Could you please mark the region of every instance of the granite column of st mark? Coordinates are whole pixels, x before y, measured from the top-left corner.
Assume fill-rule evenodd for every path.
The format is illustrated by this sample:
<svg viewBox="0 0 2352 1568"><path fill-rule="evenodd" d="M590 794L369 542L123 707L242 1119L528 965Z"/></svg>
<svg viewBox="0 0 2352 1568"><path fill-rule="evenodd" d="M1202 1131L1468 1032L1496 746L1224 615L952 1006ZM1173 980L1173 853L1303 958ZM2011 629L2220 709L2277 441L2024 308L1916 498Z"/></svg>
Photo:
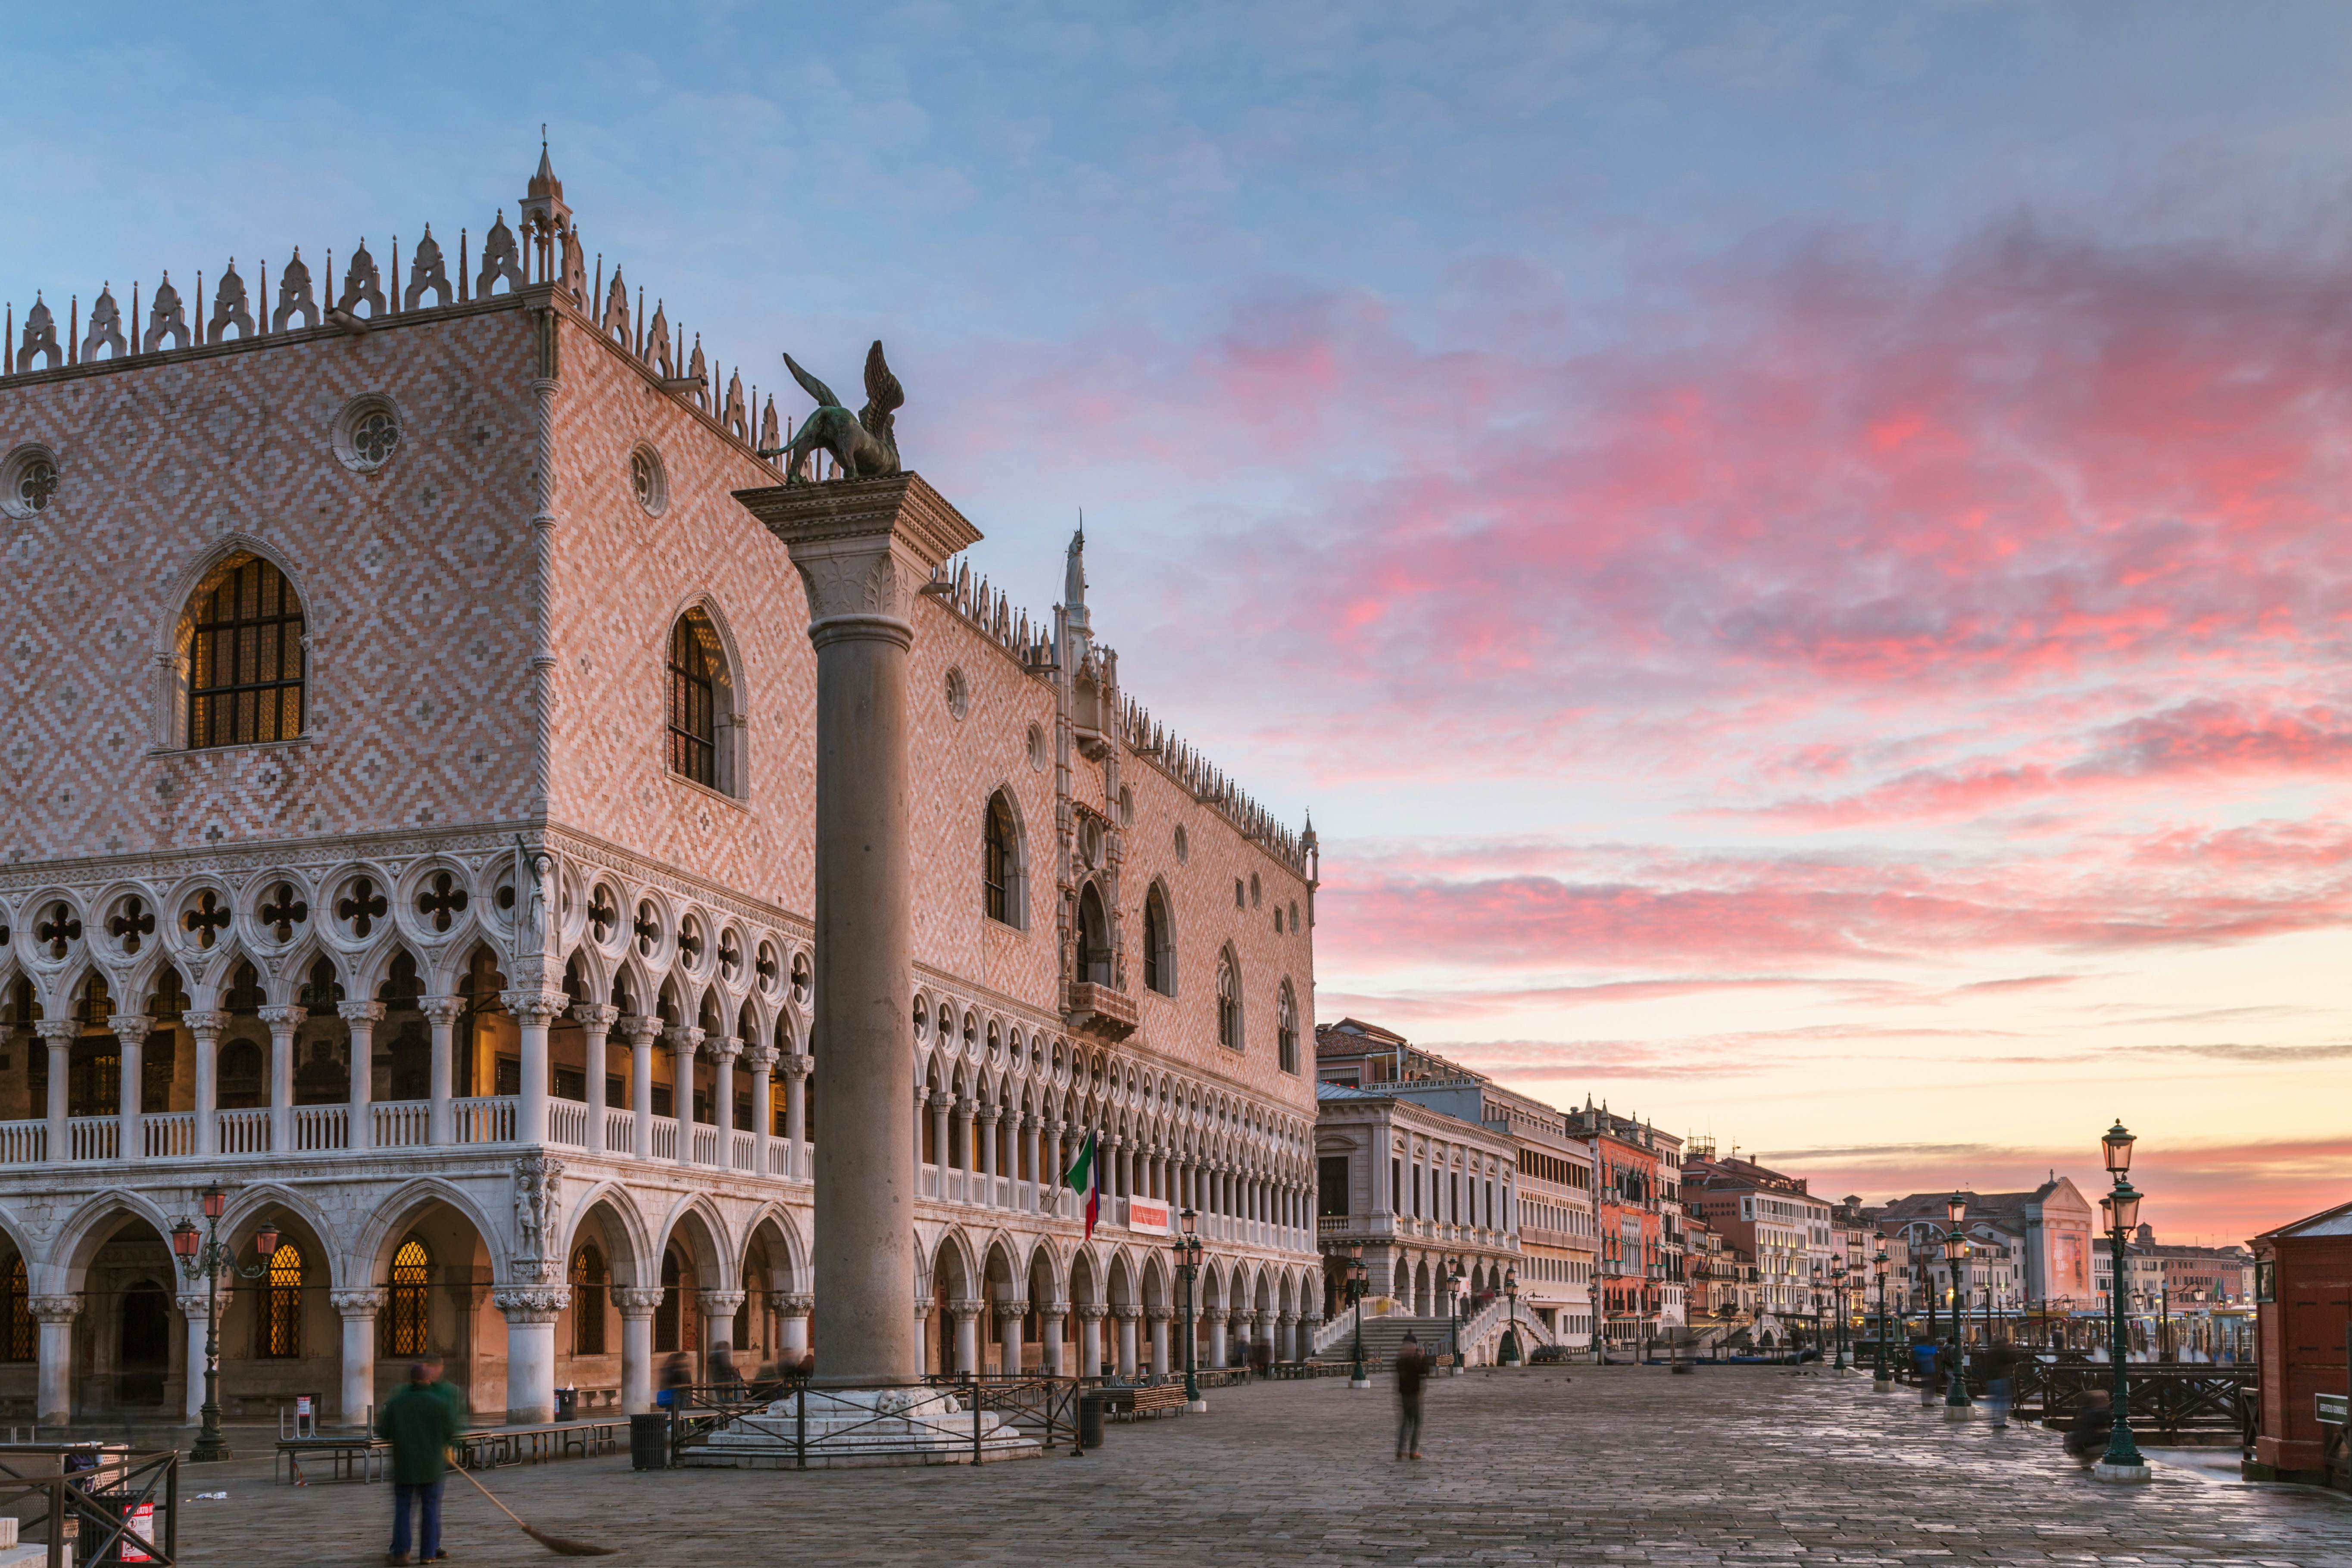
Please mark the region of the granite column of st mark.
<svg viewBox="0 0 2352 1568"><path fill-rule="evenodd" d="M785 544L805 588L817 664L814 869L814 1077L824 1127L814 1145L814 1331L817 1384L836 1388L877 1387L920 1374L913 1308L916 1282L910 1017L913 980L908 666L915 601L936 567L981 535L916 473L879 479L794 484L736 492L736 499Z"/></svg>

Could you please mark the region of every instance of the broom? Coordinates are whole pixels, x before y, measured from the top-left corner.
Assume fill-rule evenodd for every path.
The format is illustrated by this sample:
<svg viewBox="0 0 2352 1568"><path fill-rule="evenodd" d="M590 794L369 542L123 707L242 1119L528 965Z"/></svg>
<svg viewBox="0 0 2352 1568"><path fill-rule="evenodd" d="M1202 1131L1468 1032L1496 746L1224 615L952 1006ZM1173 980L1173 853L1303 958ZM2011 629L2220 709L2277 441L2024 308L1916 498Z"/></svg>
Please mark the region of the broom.
<svg viewBox="0 0 2352 1568"><path fill-rule="evenodd" d="M529 1536L557 1555L578 1557L616 1554L616 1548L585 1542L559 1536L541 1531L525 1522L467 1470L458 1468L457 1473L465 1477L487 1499Z"/></svg>

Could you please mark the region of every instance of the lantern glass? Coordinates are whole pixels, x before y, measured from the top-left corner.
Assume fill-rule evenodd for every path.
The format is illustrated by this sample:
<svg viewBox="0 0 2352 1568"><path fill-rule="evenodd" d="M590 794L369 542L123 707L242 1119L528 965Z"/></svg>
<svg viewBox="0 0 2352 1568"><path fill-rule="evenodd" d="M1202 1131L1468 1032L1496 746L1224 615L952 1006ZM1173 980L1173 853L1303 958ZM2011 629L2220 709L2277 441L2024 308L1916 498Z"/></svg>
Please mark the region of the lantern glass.
<svg viewBox="0 0 2352 1568"><path fill-rule="evenodd" d="M2136 1137L2127 1131L2118 1120L2102 1139L2106 1168L2110 1173L2120 1176L2129 1171Z"/></svg>
<svg viewBox="0 0 2352 1568"><path fill-rule="evenodd" d="M256 1232L256 1242L257 1252L265 1261L275 1255L279 1240L279 1232L274 1224L266 1224Z"/></svg>
<svg viewBox="0 0 2352 1568"><path fill-rule="evenodd" d="M226 1193L222 1189L215 1185L205 1190L201 1195L201 1207L204 1216L210 1221L217 1221L225 1211Z"/></svg>
<svg viewBox="0 0 2352 1568"><path fill-rule="evenodd" d="M2128 1234L2137 1227L2141 1196L2126 1181L2118 1186L2112 1195L2113 1206L2116 1226L2119 1232Z"/></svg>
<svg viewBox="0 0 2352 1568"><path fill-rule="evenodd" d="M1197 1224L1197 1214L1194 1209L1188 1207L1181 1211L1181 1218L1182 1234L1188 1237L1195 1234Z"/></svg>
<svg viewBox="0 0 2352 1568"><path fill-rule="evenodd" d="M1882 1250L1873 1259L1873 1268L1877 1279L1883 1282L1887 1277L1890 1267L1890 1260L1885 1251Z"/></svg>
<svg viewBox="0 0 2352 1568"><path fill-rule="evenodd" d="M1966 1195L1957 1189L1947 1201L1948 1220L1950 1225L1958 1226L1966 1215Z"/></svg>
<svg viewBox="0 0 2352 1568"><path fill-rule="evenodd" d="M1948 1259L1956 1263L1966 1256L1967 1245L1965 1237L1956 1234L1947 1237L1944 1245L1944 1249Z"/></svg>
<svg viewBox="0 0 2352 1568"><path fill-rule="evenodd" d="M200 1233L193 1222L184 1218L173 1228L172 1234L173 1249L175 1255L183 1259L194 1258L199 1246Z"/></svg>

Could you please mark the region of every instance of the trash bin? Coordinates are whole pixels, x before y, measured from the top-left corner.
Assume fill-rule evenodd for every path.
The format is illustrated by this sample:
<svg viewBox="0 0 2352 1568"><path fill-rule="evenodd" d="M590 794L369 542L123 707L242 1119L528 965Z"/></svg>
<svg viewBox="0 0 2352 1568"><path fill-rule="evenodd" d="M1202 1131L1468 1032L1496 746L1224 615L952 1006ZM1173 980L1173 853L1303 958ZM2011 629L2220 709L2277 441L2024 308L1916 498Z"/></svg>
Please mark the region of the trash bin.
<svg viewBox="0 0 2352 1568"><path fill-rule="evenodd" d="M1105 1411L1112 1400L1108 1394L1097 1392L1085 1392L1080 1394L1078 1405L1078 1447L1088 1451L1103 1446L1105 1430Z"/></svg>
<svg viewBox="0 0 2352 1568"><path fill-rule="evenodd" d="M565 1423L578 1419L578 1393L575 1387L566 1386L555 1390L555 1419Z"/></svg>
<svg viewBox="0 0 2352 1568"><path fill-rule="evenodd" d="M665 1413L633 1414L630 1418L630 1450L632 1468L638 1470L667 1468L668 1454L668 1417Z"/></svg>

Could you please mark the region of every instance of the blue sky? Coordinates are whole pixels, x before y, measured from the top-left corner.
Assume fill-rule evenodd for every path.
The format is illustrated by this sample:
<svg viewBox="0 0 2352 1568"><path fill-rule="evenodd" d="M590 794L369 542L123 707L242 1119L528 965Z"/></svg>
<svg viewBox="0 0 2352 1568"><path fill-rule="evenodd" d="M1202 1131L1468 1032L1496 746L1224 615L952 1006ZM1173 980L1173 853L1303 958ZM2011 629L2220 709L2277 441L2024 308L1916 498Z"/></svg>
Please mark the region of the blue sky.
<svg viewBox="0 0 2352 1568"><path fill-rule="evenodd" d="M2337 6L2077 5L1272 5L76 8L12 17L0 293L17 304L268 258L483 227L520 195L543 122L589 244L766 391L783 348L838 383L878 334L908 388L907 449L990 535L979 563L1034 610L1050 604L1068 524L1087 508L1098 622L1139 696L1292 819L1312 804L1330 853L1319 948L1322 1015L1360 1011L1563 1100L1591 1091L1860 1185L2011 1179L2084 1152L2128 1052L2152 1142L2203 1151L2175 1188L2273 1195L2180 1211L2230 1225L2302 1201L2345 1151L2299 1089L2346 1082L2340 992L2352 899L2342 489L2352 16ZM1912 1130L1895 1083L1937 1085L1977 1128L1962 1138Z"/></svg>

